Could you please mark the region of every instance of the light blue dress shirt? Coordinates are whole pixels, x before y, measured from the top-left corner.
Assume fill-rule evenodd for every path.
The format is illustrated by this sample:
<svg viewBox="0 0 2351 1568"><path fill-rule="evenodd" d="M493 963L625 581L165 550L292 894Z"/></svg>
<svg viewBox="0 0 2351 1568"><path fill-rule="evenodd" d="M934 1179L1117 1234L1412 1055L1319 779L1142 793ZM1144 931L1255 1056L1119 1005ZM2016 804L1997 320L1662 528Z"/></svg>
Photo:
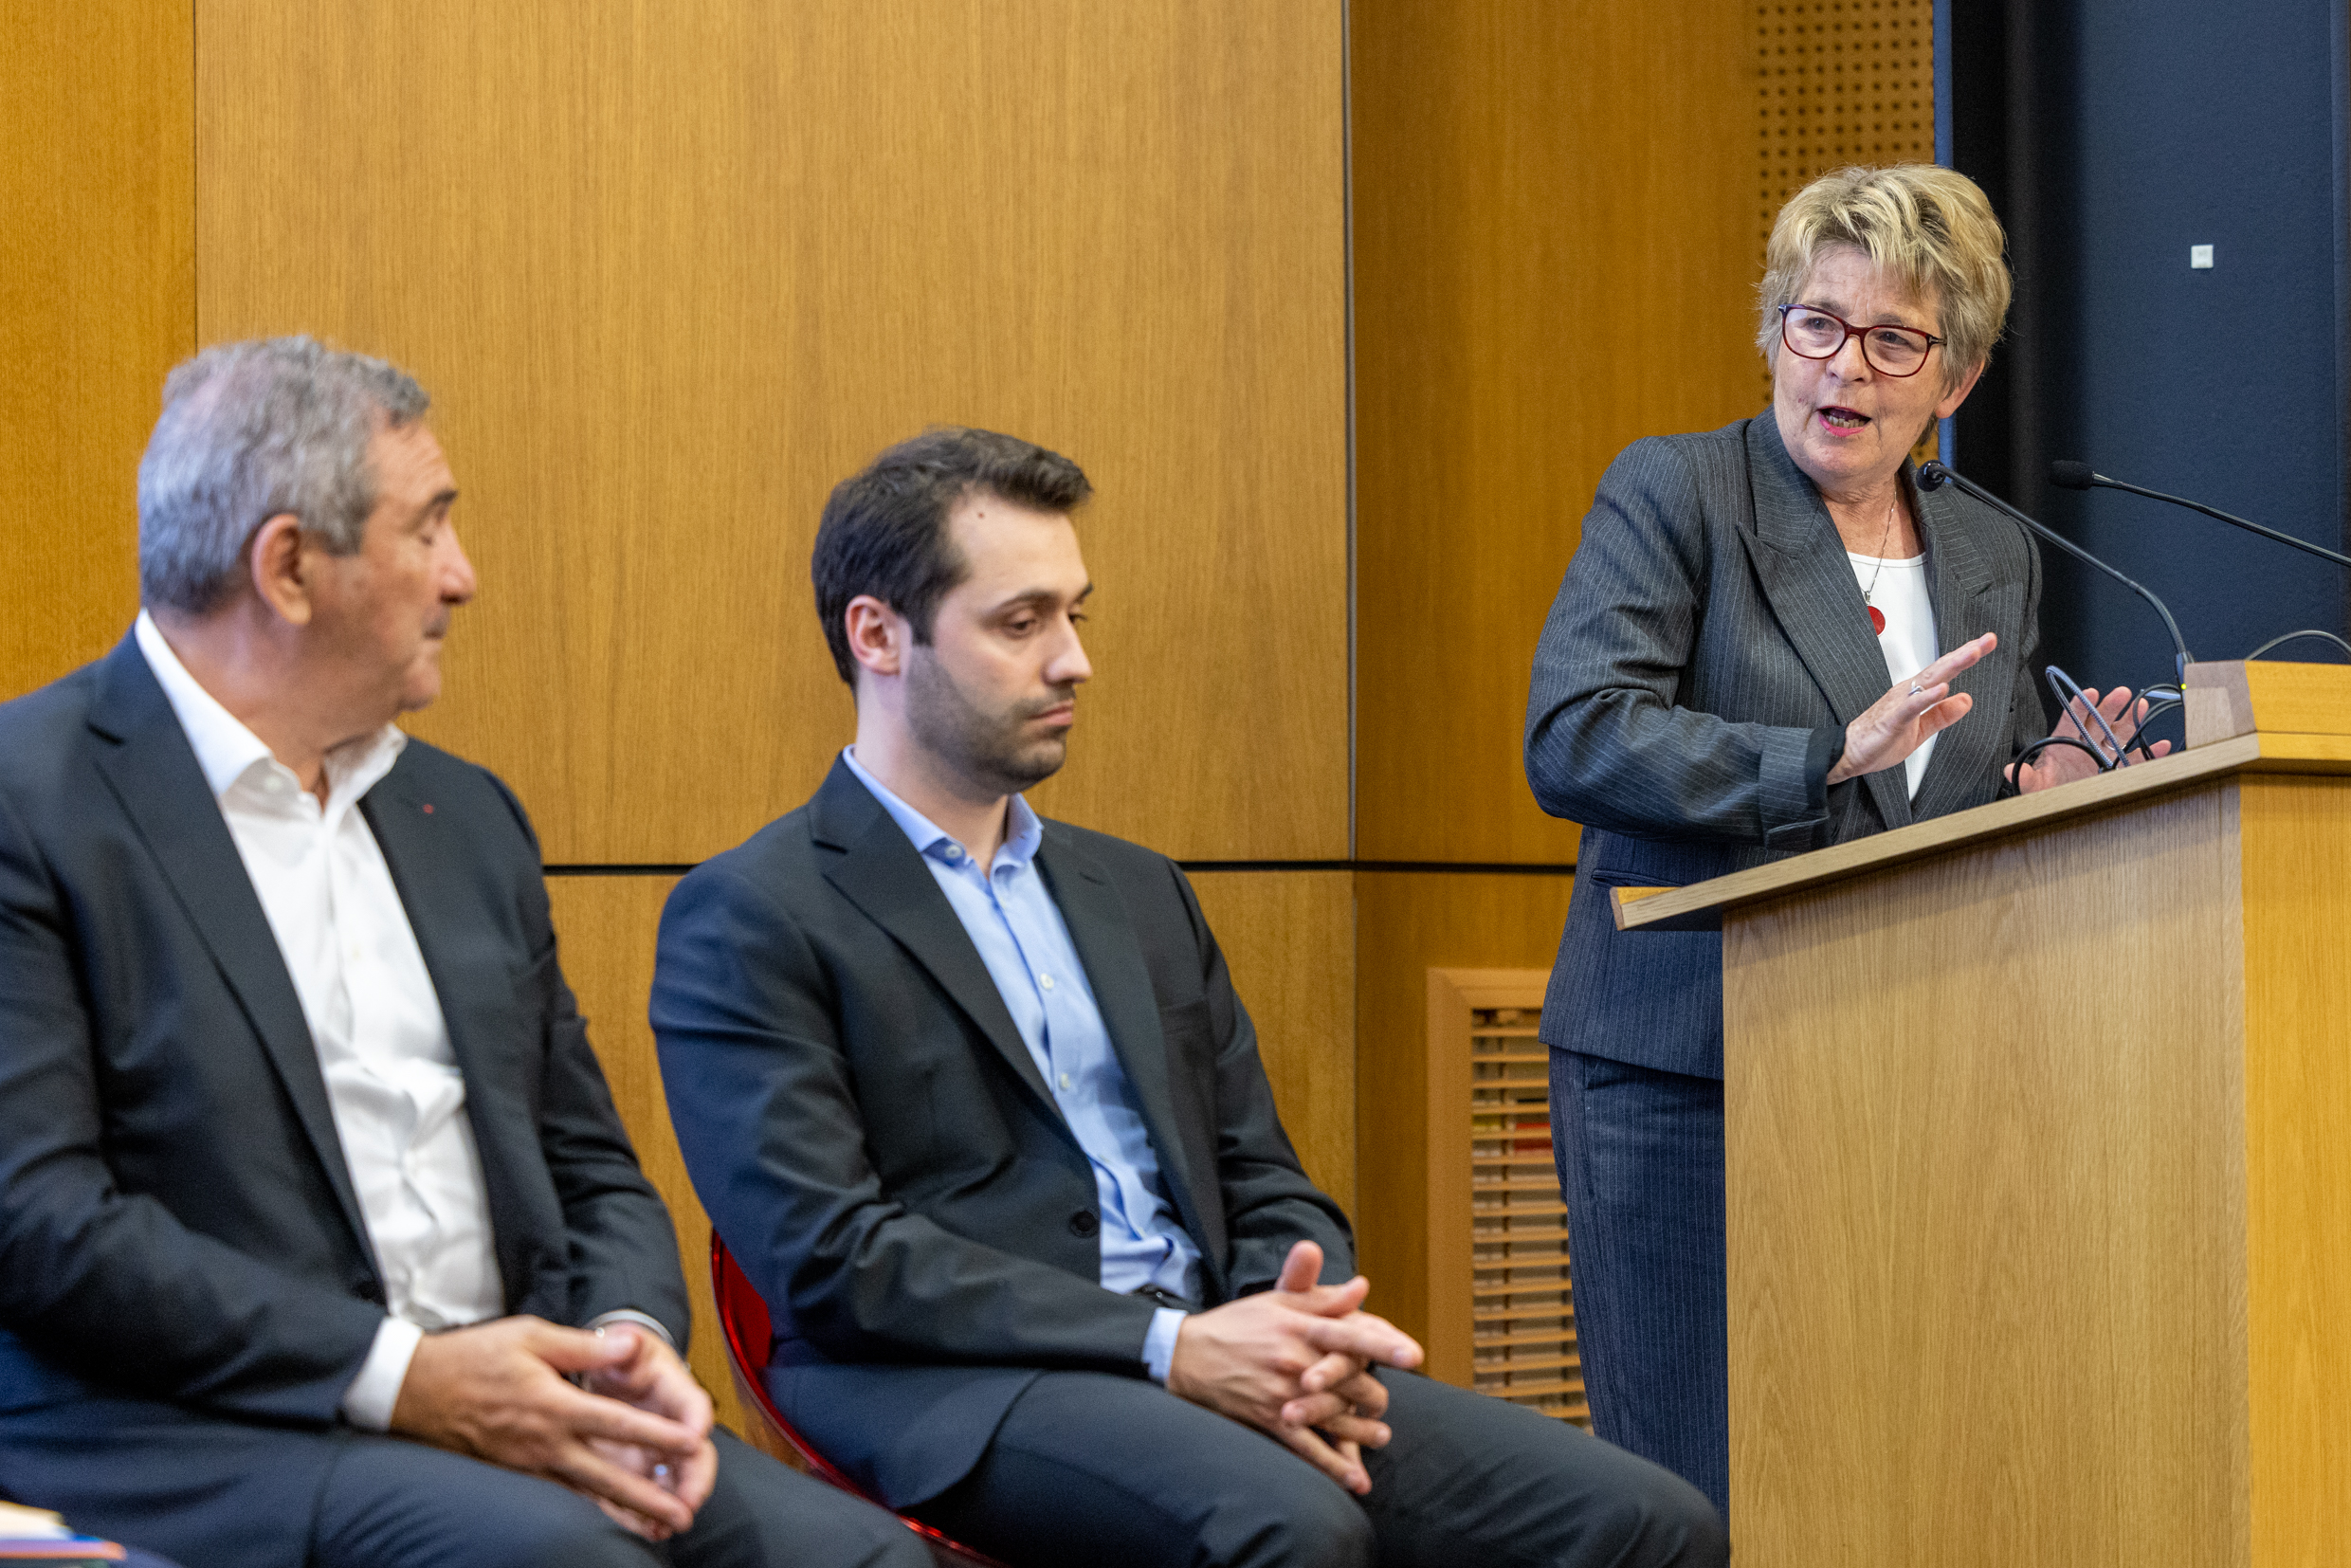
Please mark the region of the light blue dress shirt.
<svg viewBox="0 0 2351 1568"><path fill-rule="evenodd" d="M1101 1213L1101 1285L1122 1294L1147 1285L1197 1301L1198 1251L1173 1210L1136 1096L1115 1049L1061 912L1033 862L1042 839L1041 821L1019 794L1010 797L1006 839L991 867L982 868L954 838L874 778L846 748L843 760L912 841L975 946L1056 1104L1093 1168ZM1141 1351L1152 1377L1164 1384L1183 1311L1163 1306L1156 1314Z"/></svg>

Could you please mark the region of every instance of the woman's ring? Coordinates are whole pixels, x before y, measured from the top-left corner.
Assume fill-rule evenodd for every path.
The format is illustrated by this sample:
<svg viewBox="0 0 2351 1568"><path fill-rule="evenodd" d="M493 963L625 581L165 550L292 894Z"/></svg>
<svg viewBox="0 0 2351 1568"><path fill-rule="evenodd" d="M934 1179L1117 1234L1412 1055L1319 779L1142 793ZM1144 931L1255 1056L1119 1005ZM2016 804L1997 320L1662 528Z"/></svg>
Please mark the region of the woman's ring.
<svg viewBox="0 0 2351 1568"><path fill-rule="evenodd" d="M1909 695L1913 696L1922 695L1924 689L1918 684L1914 684L1909 690Z"/></svg>

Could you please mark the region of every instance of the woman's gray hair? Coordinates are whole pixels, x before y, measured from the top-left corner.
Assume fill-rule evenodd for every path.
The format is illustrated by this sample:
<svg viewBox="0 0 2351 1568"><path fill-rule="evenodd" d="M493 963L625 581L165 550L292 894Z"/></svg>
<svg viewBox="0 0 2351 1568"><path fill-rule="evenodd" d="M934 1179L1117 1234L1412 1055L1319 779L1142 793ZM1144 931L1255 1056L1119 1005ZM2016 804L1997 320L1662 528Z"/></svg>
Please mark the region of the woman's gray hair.
<svg viewBox="0 0 2351 1568"><path fill-rule="evenodd" d="M1911 294L1939 311L1940 335L1946 339L1943 373L1946 388L1956 388L1970 370L1986 362L2002 331L2012 294L2003 230L1982 191L1965 175L1939 166L1915 164L1876 168L1850 167L1820 176L1792 197L1778 214L1767 246L1766 270L1759 288L1759 346L1775 368L1781 342L1780 306L1794 303L1826 250L1842 245L1862 250L1875 266L1895 276Z"/></svg>
<svg viewBox="0 0 2351 1568"><path fill-rule="evenodd" d="M271 517L290 513L337 556L356 552L376 497L368 447L377 428L404 427L427 411L429 397L408 374L382 360L330 349L304 336L216 345L174 368L164 385L163 408L138 470L139 561L142 596L148 605L197 615L210 612L229 598L247 570L245 556L254 534Z"/></svg>

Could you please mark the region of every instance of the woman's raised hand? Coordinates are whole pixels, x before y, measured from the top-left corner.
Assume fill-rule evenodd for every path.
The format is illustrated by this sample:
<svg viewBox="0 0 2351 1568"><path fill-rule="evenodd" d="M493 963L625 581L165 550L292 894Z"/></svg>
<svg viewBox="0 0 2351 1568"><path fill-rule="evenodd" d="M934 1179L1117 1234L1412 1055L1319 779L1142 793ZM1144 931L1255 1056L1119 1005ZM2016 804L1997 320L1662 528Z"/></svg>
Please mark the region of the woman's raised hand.
<svg viewBox="0 0 2351 1568"><path fill-rule="evenodd" d="M2109 755L2108 731L2127 748L2150 709L2144 698L2133 702L2130 688L2118 686L2102 695L2094 688L2085 689L2054 728L2051 735L2085 741L2103 757ZM2004 769L2020 793L2031 793L2096 775L2101 770L2092 758L2075 746L2049 746L2036 762ZM2149 758L2166 756L2172 748L2169 740L2155 741L2145 752ZM2093 704L2106 722L2103 727L2089 722L2087 709ZM2125 765L2132 761L2125 749L2122 760Z"/></svg>
<svg viewBox="0 0 2351 1568"><path fill-rule="evenodd" d="M1898 683L1847 727L1845 754L1827 775L1831 785L1902 763L1929 738L1965 716L1974 704L1969 694L1951 692L1949 683L1956 675L1973 665L1996 647L1996 634L1986 633L1941 655L1909 681Z"/></svg>

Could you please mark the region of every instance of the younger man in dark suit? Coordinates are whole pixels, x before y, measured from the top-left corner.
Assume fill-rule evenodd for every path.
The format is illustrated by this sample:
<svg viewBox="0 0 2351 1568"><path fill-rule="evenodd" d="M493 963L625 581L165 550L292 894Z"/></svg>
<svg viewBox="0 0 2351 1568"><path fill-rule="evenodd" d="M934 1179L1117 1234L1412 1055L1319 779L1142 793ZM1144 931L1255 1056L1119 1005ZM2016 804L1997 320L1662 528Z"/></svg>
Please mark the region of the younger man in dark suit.
<svg viewBox="0 0 2351 1568"><path fill-rule="evenodd" d="M140 476L142 615L112 655L0 710L0 1494L37 1498L90 1531L171 1553L197 1568L466 1568L925 1563L911 1533L878 1510L787 1471L721 1432L682 1360L687 1303L669 1218L637 1166L557 965L534 837L516 799L488 773L401 735L391 720L437 695L441 639L475 583L448 515L456 494L414 381L387 364L290 339L215 347L173 372Z"/></svg>
<svg viewBox="0 0 2351 1568"><path fill-rule="evenodd" d="M665 914L652 1010L667 1091L696 1187L778 1323L772 1388L794 1424L883 1497L1016 1564L1704 1564L1726 1558L1720 1521L1681 1481L1554 1419L1412 1376L1419 1347L1361 1307L1347 1219L1303 1175L1277 1119L1250 1025L1186 880L1169 860L1132 844L1036 817L1019 794L1062 766L1087 663L1077 631L1091 589L1070 520L1089 485L1068 460L1001 434L942 428L895 447L832 494L814 552L817 603L839 670L857 695L857 736L811 802L683 880Z"/></svg>

